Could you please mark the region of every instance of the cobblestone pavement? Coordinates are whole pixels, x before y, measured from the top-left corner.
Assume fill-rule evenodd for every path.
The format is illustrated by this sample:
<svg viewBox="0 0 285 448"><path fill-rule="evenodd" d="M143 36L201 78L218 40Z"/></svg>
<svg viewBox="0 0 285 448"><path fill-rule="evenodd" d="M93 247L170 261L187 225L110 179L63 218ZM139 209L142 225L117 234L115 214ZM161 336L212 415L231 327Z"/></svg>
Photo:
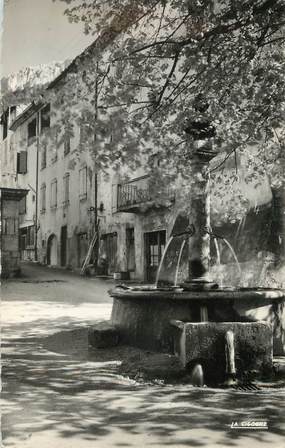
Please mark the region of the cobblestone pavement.
<svg viewBox="0 0 285 448"><path fill-rule="evenodd" d="M216 390L185 385L141 384L118 374L119 361L114 352L104 351L104 355L97 359L88 355L86 328L96 321L109 318L112 304L107 292L113 281L82 277L65 271L50 269L32 264L25 264L22 278L2 282L2 434L4 447L31 448L50 448L167 447L273 447L280 448L284 443L284 390L264 390L246 393L228 390ZM230 428L231 422L254 420L262 419L268 422L268 430L239 430Z"/></svg>

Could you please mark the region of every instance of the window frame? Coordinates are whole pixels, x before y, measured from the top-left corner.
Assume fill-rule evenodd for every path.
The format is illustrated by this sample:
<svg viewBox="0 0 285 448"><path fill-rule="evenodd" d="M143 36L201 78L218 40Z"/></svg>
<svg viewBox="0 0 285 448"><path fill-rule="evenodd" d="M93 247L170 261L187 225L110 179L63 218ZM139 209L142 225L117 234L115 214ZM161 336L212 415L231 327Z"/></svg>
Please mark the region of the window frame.
<svg viewBox="0 0 285 448"><path fill-rule="evenodd" d="M63 144L64 150L64 156L67 156L71 151L71 140L70 136L66 136L65 135Z"/></svg>
<svg viewBox="0 0 285 448"><path fill-rule="evenodd" d="M51 194L50 199L50 208L52 209L56 209L57 207L57 196L58 192L57 185L57 179L53 179L51 182L50 187ZM53 191L53 187L55 184L55 192Z"/></svg>
<svg viewBox="0 0 285 448"><path fill-rule="evenodd" d="M40 191L41 191L41 204L40 202L41 207L40 211L42 214L46 212L46 184L44 184L46 183L42 184Z"/></svg>
<svg viewBox="0 0 285 448"><path fill-rule="evenodd" d="M50 103L47 103L40 111L40 115L41 131L42 131L45 129L49 129L51 125L51 108Z"/></svg>
<svg viewBox="0 0 285 448"><path fill-rule="evenodd" d="M63 201L63 206L68 206L70 202L70 173L66 172L63 178L63 192L64 196Z"/></svg>
<svg viewBox="0 0 285 448"><path fill-rule="evenodd" d="M28 122L27 127L27 136L28 146L30 146L35 140L37 136L37 117L35 117L30 121ZM31 134L31 130L32 128L33 132Z"/></svg>

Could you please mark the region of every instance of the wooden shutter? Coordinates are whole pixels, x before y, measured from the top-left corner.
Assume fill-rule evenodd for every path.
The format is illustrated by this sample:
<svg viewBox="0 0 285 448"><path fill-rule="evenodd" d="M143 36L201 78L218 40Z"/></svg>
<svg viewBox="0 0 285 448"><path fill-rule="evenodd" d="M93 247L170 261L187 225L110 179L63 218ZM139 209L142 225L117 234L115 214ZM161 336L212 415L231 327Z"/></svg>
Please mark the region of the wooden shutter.
<svg viewBox="0 0 285 448"><path fill-rule="evenodd" d="M20 174L26 174L27 172L27 152L25 151L19 151L21 152L17 153L17 173Z"/></svg>

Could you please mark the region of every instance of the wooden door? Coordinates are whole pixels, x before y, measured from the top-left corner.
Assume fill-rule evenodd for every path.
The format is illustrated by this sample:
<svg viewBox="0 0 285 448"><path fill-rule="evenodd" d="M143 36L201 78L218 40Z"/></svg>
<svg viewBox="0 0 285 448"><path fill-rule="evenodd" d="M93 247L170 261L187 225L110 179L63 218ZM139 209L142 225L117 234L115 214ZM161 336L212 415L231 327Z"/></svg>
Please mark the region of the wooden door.
<svg viewBox="0 0 285 448"><path fill-rule="evenodd" d="M130 271L135 271L135 245L134 228L127 228L126 231L126 246L127 266L127 270Z"/></svg>
<svg viewBox="0 0 285 448"><path fill-rule="evenodd" d="M66 266L67 260L67 226L63 226L62 228L61 226L61 266Z"/></svg>
<svg viewBox="0 0 285 448"><path fill-rule="evenodd" d="M111 274L117 271L117 233L115 232L111 233L102 235L101 239L103 240L103 246L102 255L103 253L107 263L108 274Z"/></svg>

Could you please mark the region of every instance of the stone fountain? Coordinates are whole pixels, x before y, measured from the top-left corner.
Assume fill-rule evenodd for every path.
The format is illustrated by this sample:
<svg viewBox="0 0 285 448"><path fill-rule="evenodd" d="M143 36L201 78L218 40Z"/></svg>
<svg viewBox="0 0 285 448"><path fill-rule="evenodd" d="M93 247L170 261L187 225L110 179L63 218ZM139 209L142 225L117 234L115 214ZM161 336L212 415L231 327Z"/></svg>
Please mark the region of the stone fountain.
<svg viewBox="0 0 285 448"><path fill-rule="evenodd" d="M261 288L223 288L207 276L210 257L210 240L212 236L210 228L210 203L208 165L210 161L217 154L209 143L215 132L209 121L190 122L186 132L194 137L194 149L191 155L192 171L199 181L198 193L192 198L191 213L187 226L183 230L179 229L178 219L164 253L158 273L157 285L133 286L119 285L109 292L113 298L113 306L111 320L112 324L119 331L121 342L150 350L177 355L185 366L195 375L205 379L206 383L225 384L230 385L235 382L257 377L268 377L272 376L273 356L284 356L285 339L284 290ZM163 268L167 263L167 258L173 258L170 247L176 244L176 267L173 281L167 281L167 266ZM188 278L184 279L182 266L187 264Z"/></svg>

